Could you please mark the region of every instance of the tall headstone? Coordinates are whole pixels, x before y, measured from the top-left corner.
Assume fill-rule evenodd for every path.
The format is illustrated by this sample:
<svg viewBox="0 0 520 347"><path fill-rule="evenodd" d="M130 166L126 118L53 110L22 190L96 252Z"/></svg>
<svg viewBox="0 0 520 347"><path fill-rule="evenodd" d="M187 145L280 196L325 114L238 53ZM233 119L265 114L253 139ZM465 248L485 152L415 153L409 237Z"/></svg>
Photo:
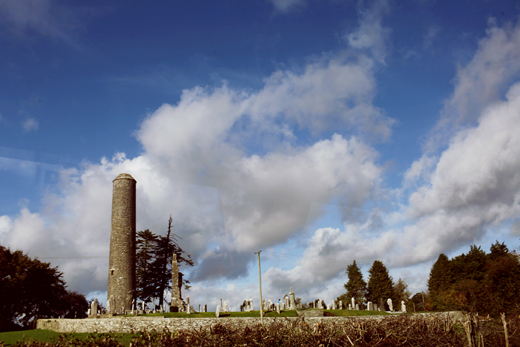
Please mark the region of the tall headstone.
<svg viewBox="0 0 520 347"><path fill-rule="evenodd" d="M406 313L407 312L406 307L406 305L404 301L401 301L401 311Z"/></svg>
<svg viewBox="0 0 520 347"><path fill-rule="evenodd" d="M181 312L183 305L181 294L182 278L179 274L178 264L177 259L177 255L173 252L172 259L172 293L170 307L170 312Z"/></svg>
<svg viewBox="0 0 520 347"><path fill-rule="evenodd" d="M292 287L290 287L289 302L289 309L292 310L296 310L295 294L294 293L292 290Z"/></svg>
<svg viewBox="0 0 520 347"><path fill-rule="evenodd" d="M110 244L109 267L107 295L107 299L112 302L109 313L115 313L118 307L124 307L127 311L131 310L132 302L135 297L136 283L136 181L130 174L122 173L113 180L113 192L111 225Z"/></svg>
<svg viewBox="0 0 520 347"><path fill-rule="evenodd" d="M98 302L97 297L91 304L90 312L90 316L96 317L97 316L98 308Z"/></svg>
<svg viewBox="0 0 520 347"><path fill-rule="evenodd" d="M355 299L353 296L351 299L351 304L354 309L355 306Z"/></svg>
<svg viewBox="0 0 520 347"><path fill-rule="evenodd" d="M389 297L387 300L387 303L389 307L389 311L393 312L394 311L393 308L393 304L391 299Z"/></svg>

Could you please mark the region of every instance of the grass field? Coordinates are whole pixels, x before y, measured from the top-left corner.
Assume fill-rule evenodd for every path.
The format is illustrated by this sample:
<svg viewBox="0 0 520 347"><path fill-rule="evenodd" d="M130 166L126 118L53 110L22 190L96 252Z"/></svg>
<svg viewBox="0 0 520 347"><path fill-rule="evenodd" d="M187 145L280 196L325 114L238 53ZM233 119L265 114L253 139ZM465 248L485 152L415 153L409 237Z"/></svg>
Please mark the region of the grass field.
<svg viewBox="0 0 520 347"><path fill-rule="evenodd" d="M388 312L376 311L335 310L320 310L323 311L325 316L359 316L382 315L388 315ZM215 318L215 312L206 312L186 314L185 312L177 312L175 313L158 313L143 315L139 316L158 316L168 318ZM260 311L254 311L250 312L232 312L220 313L219 317L260 317ZM268 311L264 313L264 317L298 317L297 311L283 311L279 315L276 311Z"/></svg>

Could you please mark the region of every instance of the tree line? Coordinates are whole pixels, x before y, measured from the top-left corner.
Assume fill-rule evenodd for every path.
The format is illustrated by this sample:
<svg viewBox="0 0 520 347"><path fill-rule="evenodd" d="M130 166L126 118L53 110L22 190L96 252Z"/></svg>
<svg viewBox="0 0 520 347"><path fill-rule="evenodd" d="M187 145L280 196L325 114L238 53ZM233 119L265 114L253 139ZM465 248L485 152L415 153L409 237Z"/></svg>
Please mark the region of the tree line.
<svg viewBox="0 0 520 347"><path fill-rule="evenodd" d="M346 271L349 280L344 285L347 292L339 296L336 300L343 302L343 307L347 307L351 303L351 299L354 298L355 303L359 305L360 309L366 308L369 301L375 304L383 310L389 310L387 299L391 299L394 305L400 305L401 301L408 302L411 294L408 290L408 286L403 279L399 278L395 283L389 274L387 269L381 260L375 260L369 270L369 278L368 283L364 280L360 269L355 260L352 264L348 265ZM398 309L400 306L394 306L394 309Z"/></svg>
<svg viewBox="0 0 520 347"><path fill-rule="evenodd" d="M455 310L461 310L483 314L487 314L497 317L502 312L509 314L518 313L520 309L520 297L517 292L520 287L520 267L519 254L514 251L510 251L506 245L497 241L490 247L490 253L487 253L477 246L471 246L469 252L450 259L444 254L440 254L437 260L433 265L429 275L428 286L425 308L438 311Z"/></svg>
<svg viewBox="0 0 520 347"><path fill-rule="evenodd" d="M400 278L394 283L384 264L379 260L374 261L369 271L369 278L368 283L364 281L363 276L355 260L345 269L349 280L344 286L347 291L335 300L342 300L345 308L353 297L360 308L365 308L368 300L388 310L386 302L388 298L392 299L395 308L401 301L405 301L408 311L462 311L471 312L498 317L502 312L508 315L520 312L520 296L517 291L520 286L520 256L517 252L509 250L505 243L496 242L490 248L489 253L474 245L470 246L470 251L449 259L445 254L440 254L430 271L426 292L417 293L412 297L404 280Z"/></svg>

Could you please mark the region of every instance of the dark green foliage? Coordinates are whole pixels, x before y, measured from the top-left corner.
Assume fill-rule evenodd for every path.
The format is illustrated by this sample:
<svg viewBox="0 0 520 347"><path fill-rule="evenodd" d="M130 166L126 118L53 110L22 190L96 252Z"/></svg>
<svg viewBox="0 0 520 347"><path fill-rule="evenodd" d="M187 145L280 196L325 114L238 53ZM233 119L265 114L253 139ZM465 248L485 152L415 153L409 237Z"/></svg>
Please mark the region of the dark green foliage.
<svg viewBox="0 0 520 347"><path fill-rule="evenodd" d="M412 295L408 289L408 284L401 278L399 278L394 284L394 294L397 301L397 306L398 304L400 308L401 302L403 300L408 307L408 301L410 300L410 296Z"/></svg>
<svg viewBox="0 0 520 347"><path fill-rule="evenodd" d="M145 301L149 301L155 294L154 281L152 269L152 263L154 259L154 252L158 236L154 234L148 229L142 231L138 231L137 235L136 260L137 261L136 268L136 285L137 297Z"/></svg>
<svg viewBox="0 0 520 347"><path fill-rule="evenodd" d="M355 259L352 264L347 266L346 272L348 277L348 282L344 286L347 291L346 296L343 295L339 297L340 300L347 299L343 301L348 305L350 302L350 298L354 297L355 301L361 306L363 305L365 299L366 293L366 283L363 279L363 277L359 267L357 265Z"/></svg>
<svg viewBox="0 0 520 347"><path fill-rule="evenodd" d="M445 255L441 254L431 270L428 285L431 296L431 302L433 310L463 310L487 314L497 317L501 311L510 314L520 312L520 298L517 294L520 283L520 262L517 254L510 252L505 244L497 242L491 246L491 252L487 255L480 247L472 246L467 254L462 254L450 260Z"/></svg>
<svg viewBox="0 0 520 347"><path fill-rule="evenodd" d="M440 294L445 291L449 289L453 283L452 267L449 259L444 254L440 254L437 260L433 265L431 270L428 282L428 288L430 295L432 299L432 309L437 310L443 310L448 309L442 298Z"/></svg>
<svg viewBox="0 0 520 347"><path fill-rule="evenodd" d="M430 301L430 297L429 293L421 292L420 293L416 293L411 299L411 305L412 309L409 311L417 312L430 311L431 309Z"/></svg>
<svg viewBox="0 0 520 347"><path fill-rule="evenodd" d="M83 295L75 292L67 292L61 273L56 267L51 267L50 263L43 263L37 259L33 259L19 251L13 251L0 245L0 331L13 330L24 327L25 328L39 318L64 316L71 317L77 316L84 317L87 310L87 301Z"/></svg>
<svg viewBox="0 0 520 347"><path fill-rule="evenodd" d="M87 318L87 311L89 306L87 301L84 295L74 291L67 291L63 298L65 305L63 305L63 309L60 315L66 318Z"/></svg>
<svg viewBox="0 0 520 347"><path fill-rule="evenodd" d="M392 300L396 306L397 302L396 294L394 290L393 281L389 274L387 269L383 263L379 260L375 260L372 266L369 271L369 280L367 288L367 294L366 296L367 300L376 303L380 302L380 299L383 299L385 305L388 298L392 299Z"/></svg>
<svg viewBox="0 0 520 347"><path fill-rule="evenodd" d="M179 266L183 263L187 265L193 266L193 262L190 255L185 252L178 244L179 236L171 232L172 226L172 218L170 217L166 236L156 235L148 229L137 232L136 269L136 279L137 297L144 301L149 301L153 298L159 298L159 303L162 307L165 290L171 289L171 263L175 252ZM184 288L189 289L188 281L183 279Z"/></svg>

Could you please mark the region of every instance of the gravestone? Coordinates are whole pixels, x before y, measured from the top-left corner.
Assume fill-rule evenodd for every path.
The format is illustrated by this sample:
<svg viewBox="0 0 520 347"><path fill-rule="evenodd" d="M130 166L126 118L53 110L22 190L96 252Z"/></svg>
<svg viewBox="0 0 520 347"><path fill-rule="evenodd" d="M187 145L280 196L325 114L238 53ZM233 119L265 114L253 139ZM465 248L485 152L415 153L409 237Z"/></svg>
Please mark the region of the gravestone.
<svg viewBox="0 0 520 347"><path fill-rule="evenodd" d="M190 300L189 296L186 297L187 303L187 314L191 314L190 307Z"/></svg>
<svg viewBox="0 0 520 347"><path fill-rule="evenodd" d="M172 253L172 283L171 288L172 292L170 306L170 312L179 312L183 311L184 304L182 301L181 289L182 287L182 275L179 271L176 253Z"/></svg>
<svg viewBox="0 0 520 347"><path fill-rule="evenodd" d="M348 310L352 310L352 306L350 303L348 306Z"/></svg>
<svg viewBox="0 0 520 347"><path fill-rule="evenodd" d="M406 313L407 312L406 307L406 305L404 301L401 301L401 311Z"/></svg>
<svg viewBox="0 0 520 347"><path fill-rule="evenodd" d="M97 298L91 303L90 314L94 317L98 316L97 315L98 309L98 302Z"/></svg>
<svg viewBox="0 0 520 347"><path fill-rule="evenodd" d="M220 310L220 305L217 305L216 312L215 313L217 318L219 318Z"/></svg>
<svg viewBox="0 0 520 347"><path fill-rule="evenodd" d="M290 308L288 309L293 310L295 310L296 309L295 296L294 292L292 291L292 287L290 287L289 302Z"/></svg>
<svg viewBox="0 0 520 347"><path fill-rule="evenodd" d="M359 311L359 306L357 303L355 306L355 310Z"/></svg>
<svg viewBox="0 0 520 347"><path fill-rule="evenodd" d="M343 310L343 302L341 301L339 301L339 309L342 310Z"/></svg>
<svg viewBox="0 0 520 347"><path fill-rule="evenodd" d="M223 307L222 312L228 312L227 302L225 300L223 303Z"/></svg>
<svg viewBox="0 0 520 347"><path fill-rule="evenodd" d="M355 300L353 296L351 299L351 303L353 308L355 307Z"/></svg>
<svg viewBox="0 0 520 347"><path fill-rule="evenodd" d="M374 311L378 311L378 307L377 304L373 304L374 308Z"/></svg>
<svg viewBox="0 0 520 347"><path fill-rule="evenodd" d="M370 300L367 305L367 310L372 311L374 310L373 304Z"/></svg>
<svg viewBox="0 0 520 347"><path fill-rule="evenodd" d="M204 307L204 312L207 312L207 304L205 304Z"/></svg>
<svg viewBox="0 0 520 347"><path fill-rule="evenodd" d="M281 314L280 307L280 303L276 303L276 310L278 314Z"/></svg>
<svg viewBox="0 0 520 347"><path fill-rule="evenodd" d="M389 297L387 300L387 303L389 307L389 311L392 312L393 312L393 304L391 299Z"/></svg>

